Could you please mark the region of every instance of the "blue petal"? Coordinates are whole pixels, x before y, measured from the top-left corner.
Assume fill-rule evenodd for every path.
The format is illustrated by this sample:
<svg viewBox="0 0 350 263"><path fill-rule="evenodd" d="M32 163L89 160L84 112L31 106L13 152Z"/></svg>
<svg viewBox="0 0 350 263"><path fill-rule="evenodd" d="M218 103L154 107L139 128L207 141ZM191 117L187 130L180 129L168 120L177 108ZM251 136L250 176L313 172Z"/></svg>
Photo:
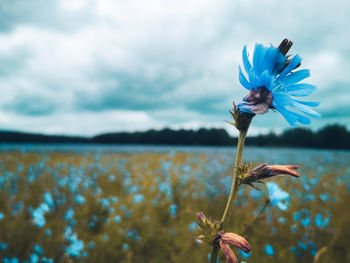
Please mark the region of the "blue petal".
<svg viewBox="0 0 350 263"><path fill-rule="evenodd" d="M317 112L311 108L308 107L294 100L292 100L292 106L301 111L304 112L304 113L314 117L320 117L321 115Z"/></svg>
<svg viewBox="0 0 350 263"><path fill-rule="evenodd" d="M300 103L308 106L315 107L319 105L321 103L317 102L313 102L305 101L293 100L296 101Z"/></svg>
<svg viewBox="0 0 350 263"><path fill-rule="evenodd" d="M240 65L239 68L239 80L243 87L244 87L249 90L253 89L252 88L251 85L247 80L242 71Z"/></svg>
<svg viewBox="0 0 350 263"><path fill-rule="evenodd" d="M276 79L276 80L280 80L282 79L290 72L300 63L302 59L297 55L295 56L294 56L290 62L286 67L279 75Z"/></svg>
<svg viewBox="0 0 350 263"><path fill-rule="evenodd" d="M298 126L297 123L297 117L296 119L295 115L291 114L292 113L288 111L283 108L279 107L273 102L273 106L275 107L277 111L279 111L282 115L287 121L290 125L294 127Z"/></svg>
<svg viewBox="0 0 350 263"><path fill-rule="evenodd" d="M287 106L291 104L291 99L289 95L284 93L280 93L274 92L272 93L273 97L273 103L274 101L277 105L282 106Z"/></svg>
<svg viewBox="0 0 350 263"><path fill-rule="evenodd" d="M245 70L248 74L252 71L252 67L250 62L248 58L248 55L247 50L245 45L242 52L242 58Z"/></svg>
<svg viewBox="0 0 350 263"><path fill-rule="evenodd" d="M300 83L298 84L294 84L283 87L284 91L285 92L293 96L305 96L309 95L315 91L316 90L316 86L309 84L304 83Z"/></svg>
<svg viewBox="0 0 350 263"><path fill-rule="evenodd" d="M278 53L275 61L275 65L274 72L272 73L276 74L280 72L284 66L286 61L287 57L284 55L278 50Z"/></svg>
<svg viewBox="0 0 350 263"><path fill-rule="evenodd" d="M265 65L263 70L267 70L269 74L273 74L274 66L275 68L276 59L277 55L278 55L279 51L278 49L272 46L268 48L267 48L264 59L265 61Z"/></svg>
<svg viewBox="0 0 350 263"><path fill-rule="evenodd" d="M283 81L284 84L288 84L297 83L306 78L310 76L310 71L307 69L304 69L294 72L291 73L284 78Z"/></svg>
<svg viewBox="0 0 350 263"><path fill-rule="evenodd" d="M282 114L285 119L289 122L291 126L297 126L297 122L301 123L302 124L310 124L310 119L306 117L291 111L287 110L282 106L282 107L277 104L274 102L272 103L276 110L278 111Z"/></svg>
<svg viewBox="0 0 350 263"><path fill-rule="evenodd" d="M250 110L250 106L244 103L241 103L237 105L237 107L240 111L255 114Z"/></svg>
<svg viewBox="0 0 350 263"><path fill-rule="evenodd" d="M272 91L273 87L273 76L270 75L266 69L259 77L256 83L256 86L259 87L264 87L268 89L270 91Z"/></svg>
<svg viewBox="0 0 350 263"><path fill-rule="evenodd" d="M260 72L260 66L263 61L263 59L265 51L264 46L260 44L256 44L255 46L253 58L253 64L254 70L258 75Z"/></svg>

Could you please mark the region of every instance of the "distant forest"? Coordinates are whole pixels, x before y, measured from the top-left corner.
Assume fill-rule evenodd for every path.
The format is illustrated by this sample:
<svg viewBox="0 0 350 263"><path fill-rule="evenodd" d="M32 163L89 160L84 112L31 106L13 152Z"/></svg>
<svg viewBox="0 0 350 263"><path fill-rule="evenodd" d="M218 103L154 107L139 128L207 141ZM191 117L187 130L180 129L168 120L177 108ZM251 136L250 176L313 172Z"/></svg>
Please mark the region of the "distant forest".
<svg viewBox="0 0 350 263"><path fill-rule="evenodd" d="M0 143L77 143L100 144L140 144L163 145L196 145L219 146L227 146L236 144L237 139L230 136L225 129L208 129L202 128L198 130L174 130L166 128L162 130L152 130L141 132L121 132L102 134L92 137L48 135L7 131L0 131ZM341 149L350 149L350 133L344 126L338 125L328 125L315 132L305 128L299 128L289 129L278 135L273 133L255 136L247 136L246 145L257 146L297 147L314 148Z"/></svg>

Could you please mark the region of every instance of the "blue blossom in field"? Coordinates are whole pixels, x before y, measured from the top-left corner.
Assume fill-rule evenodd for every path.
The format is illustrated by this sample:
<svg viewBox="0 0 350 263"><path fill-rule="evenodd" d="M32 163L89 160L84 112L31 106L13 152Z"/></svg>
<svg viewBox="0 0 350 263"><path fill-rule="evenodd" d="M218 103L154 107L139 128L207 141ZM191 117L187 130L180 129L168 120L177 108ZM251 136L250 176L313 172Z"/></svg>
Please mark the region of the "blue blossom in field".
<svg viewBox="0 0 350 263"><path fill-rule="evenodd" d="M126 234L127 238L133 239L137 241L141 240L141 238L138 233L137 230L133 229L132 230L128 230Z"/></svg>
<svg viewBox="0 0 350 263"><path fill-rule="evenodd" d="M109 174L108 181L110 182L114 182L115 180L115 176L111 174L110 176Z"/></svg>
<svg viewBox="0 0 350 263"><path fill-rule="evenodd" d="M0 250L6 250L8 246L8 244L6 243L0 243Z"/></svg>
<svg viewBox="0 0 350 263"><path fill-rule="evenodd" d="M298 256L300 257L302 254L297 248L298 247L293 246L292 248L291 246L291 252L292 252Z"/></svg>
<svg viewBox="0 0 350 263"><path fill-rule="evenodd" d="M118 197L110 197L109 199L110 203L117 203L119 201Z"/></svg>
<svg viewBox="0 0 350 263"><path fill-rule="evenodd" d="M104 207L108 207L110 204L109 200L105 198L101 198L99 201L100 204Z"/></svg>
<svg viewBox="0 0 350 263"><path fill-rule="evenodd" d="M324 216L320 214L316 214L315 217L315 225L318 227L323 228L327 227L330 222L330 217L322 217Z"/></svg>
<svg viewBox="0 0 350 263"><path fill-rule="evenodd" d="M44 257L41 259L41 262L44 263L54 263L53 259L48 258Z"/></svg>
<svg viewBox="0 0 350 263"><path fill-rule="evenodd" d="M77 194L76 196L75 194L74 201L75 203L80 204L84 204L86 201L85 197L83 195L79 194Z"/></svg>
<svg viewBox="0 0 350 263"><path fill-rule="evenodd" d="M50 229L46 229L44 233L46 237L47 236L51 236L52 232Z"/></svg>
<svg viewBox="0 0 350 263"><path fill-rule="evenodd" d="M75 239L71 241L71 243L65 250L67 254L73 257L78 257L84 248L84 242L80 240L76 239Z"/></svg>
<svg viewBox="0 0 350 263"><path fill-rule="evenodd" d="M300 250L304 250L304 251L308 249L308 245L306 243L299 241L298 243L298 247L302 249Z"/></svg>
<svg viewBox="0 0 350 263"><path fill-rule="evenodd" d="M18 263L21 261L17 258L9 258L5 257L3 260L3 263Z"/></svg>
<svg viewBox="0 0 350 263"><path fill-rule="evenodd" d="M102 194L103 191L102 190L100 187L95 187L94 191L94 195L98 195Z"/></svg>
<svg viewBox="0 0 350 263"><path fill-rule="evenodd" d="M55 207L54 206L54 200L50 192L45 192L43 196L44 200L45 203L51 208Z"/></svg>
<svg viewBox="0 0 350 263"><path fill-rule="evenodd" d="M196 230L198 226L197 222L193 222L189 225L188 229L193 232L194 231Z"/></svg>
<svg viewBox="0 0 350 263"><path fill-rule="evenodd" d="M122 250L126 251L126 250L130 249L129 248L128 244L124 243L122 246Z"/></svg>
<svg viewBox="0 0 350 263"><path fill-rule="evenodd" d="M297 229L296 225L291 225L290 229L291 227L291 232L294 233L298 230Z"/></svg>
<svg viewBox="0 0 350 263"><path fill-rule="evenodd" d="M246 259L251 257L252 252L251 251L248 253L247 253L244 251L240 249L239 252L241 256L241 257Z"/></svg>
<svg viewBox="0 0 350 263"><path fill-rule="evenodd" d="M58 183L59 186L62 187L66 186L68 183L68 177L64 176L61 176L57 183Z"/></svg>
<svg viewBox="0 0 350 263"><path fill-rule="evenodd" d="M45 213L49 212L50 209L46 203L41 203L40 206L35 209L31 211L32 218L33 218L32 220L35 225L40 228L41 227L43 227L46 223L45 216L44 218Z"/></svg>
<svg viewBox="0 0 350 263"><path fill-rule="evenodd" d="M269 256L273 256L274 254L274 249L271 245L267 244L266 243L264 250L265 250L265 254Z"/></svg>
<svg viewBox="0 0 350 263"><path fill-rule="evenodd" d="M300 220L300 223L305 227L306 227L310 226L311 222L312 221L310 216L306 216L306 217Z"/></svg>
<svg viewBox="0 0 350 263"><path fill-rule="evenodd" d="M283 224L286 223L287 220L285 219L287 218L281 217L278 218L279 223Z"/></svg>
<svg viewBox="0 0 350 263"><path fill-rule="evenodd" d="M5 216L4 213L0 212L0 219L1 221L4 217Z"/></svg>
<svg viewBox="0 0 350 263"><path fill-rule="evenodd" d="M108 239L108 235L103 235L102 238L102 240L107 241Z"/></svg>
<svg viewBox="0 0 350 263"><path fill-rule="evenodd" d="M36 254L34 253L30 255L29 262L32 263L39 263L39 256Z"/></svg>
<svg viewBox="0 0 350 263"><path fill-rule="evenodd" d="M133 198L133 202L136 204L140 203L144 201L144 195L142 194L136 194Z"/></svg>
<svg viewBox="0 0 350 263"><path fill-rule="evenodd" d="M171 204L173 205L170 205L169 210L170 215L172 216L176 216L178 208L179 207L175 204Z"/></svg>
<svg viewBox="0 0 350 263"><path fill-rule="evenodd" d="M313 93L317 88L313 85L299 82L310 76L309 70L303 69L296 71L295 70L300 64L302 59L297 54L289 60L288 52L292 45L291 41L285 39L278 48L272 46L266 47L260 44L256 44L253 55L252 64L249 60L246 47L243 48L242 56L244 68L247 76L246 77L239 66L239 80L242 85L251 92L249 93L237 107L240 111L252 114L264 114L270 109L274 109L280 112L287 121L293 126L297 126L298 123L305 124L310 124L310 119L304 116L291 110L298 110L307 115L314 117L320 117L320 114L311 108L316 106L320 103L301 101L294 97L304 97Z"/></svg>
<svg viewBox="0 0 350 263"><path fill-rule="evenodd" d="M280 209L283 210L287 210L289 205L288 201L289 201L290 196L288 192L283 191L276 183L272 182L267 182L266 185L268 192L269 198L271 202L271 205L275 205L276 206Z"/></svg>
<svg viewBox="0 0 350 263"><path fill-rule="evenodd" d="M34 247L34 252L40 255L43 255L44 254L43 250L41 246L37 244L35 244Z"/></svg>
<svg viewBox="0 0 350 263"><path fill-rule="evenodd" d="M84 242L78 239L77 237L77 233L73 232L73 231L72 227L68 226L66 226L64 230L64 235L65 239L71 243L66 249L65 248L66 253L73 257L78 257L83 249L84 249Z"/></svg>
<svg viewBox="0 0 350 263"><path fill-rule="evenodd" d="M13 208L12 213L13 216L17 216L23 207L24 206L23 202L20 201L20 202L15 203L12 208Z"/></svg>
<svg viewBox="0 0 350 263"><path fill-rule="evenodd" d="M68 221L72 219L73 219L74 215L74 210L73 208L69 208L66 212L64 216L64 220Z"/></svg>
<svg viewBox="0 0 350 263"><path fill-rule="evenodd" d="M89 254L88 251L83 251L82 256L82 257L87 258Z"/></svg>
<svg viewBox="0 0 350 263"><path fill-rule="evenodd" d="M114 223L118 223L121 222L121 216L120 215L116 215L115 217L114 215L113 221Z"/></svg>
<svg viewBox="0 0 350 263"><path fill-rule="evenodd" d="M91 241L92 242L89 242L87 247L90 249L94 248L95 246L95 242Z"/></svg>
<svg viewBox="0 0 350 263"><path fill-rule="evenodd" d="M323 202L327 202L329 198L329 194L325 193L324 194L320 194L319 196L320 198Z"/></svg>

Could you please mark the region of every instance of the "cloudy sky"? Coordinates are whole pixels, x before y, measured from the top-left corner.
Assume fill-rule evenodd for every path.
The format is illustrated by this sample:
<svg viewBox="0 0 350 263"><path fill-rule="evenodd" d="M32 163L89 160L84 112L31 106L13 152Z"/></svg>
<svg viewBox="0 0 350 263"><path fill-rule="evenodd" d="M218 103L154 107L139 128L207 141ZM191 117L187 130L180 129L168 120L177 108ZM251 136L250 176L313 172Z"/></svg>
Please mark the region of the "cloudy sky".
<svg viewBox="0 0 350 263"><path fill-rule="evenodd" d="M179 128L218 127L231 128L223 121L230 118L228 112L234 100L239 101L247 92L238 82L238 66L241 62L241 50L246 43L251 52L256 42L277 45L284 37L293 40L294 44L291 53L298 54L303 57L303 67L311 69L312 77L307 81L318 86L318 90L310 99L322 102L318 108L323 117L312 121L311 128L316 129L330 123L341 123L350 128L350 15L350 2L337 0L301 1L263 0L137 0L1 0L0 8L0 129L65 134L91 135L103 132L142 130L167 127ZM289 126L277 112L254 118L252 133L284 129Z"/></svg>

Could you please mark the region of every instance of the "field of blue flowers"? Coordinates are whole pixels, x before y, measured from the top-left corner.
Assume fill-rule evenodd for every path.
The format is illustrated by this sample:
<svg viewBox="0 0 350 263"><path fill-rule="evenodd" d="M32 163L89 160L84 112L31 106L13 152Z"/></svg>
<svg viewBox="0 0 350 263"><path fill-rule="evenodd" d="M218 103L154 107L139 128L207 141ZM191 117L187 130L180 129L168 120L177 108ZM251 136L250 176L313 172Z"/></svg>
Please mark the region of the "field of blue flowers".
<svg viewBox="0 0 350 263"><path fill-rule="evenodd" d="M199 210L209 215L221 216L230 187L234 153L231 148L139 148L85 147L77 148L62 147L58 148L15 147L11 149L1 149L0 156L0 257L4 263L33 262L206 262L210 247L197 238L199 234L195 215ZM256 163L265 162L272 164L296 164L300 166L301 178L279 177L260 186L261 192L246 185L240 191L229 224L233 232L243 234L252 246L252 253L246 254L242 251L234 251L240 260L246 262L350 262L349 242L350 236L348 204L350 188L350 170L347 166L350 159L350 152L282 149L261 149L248 147L244 155L245 161ZM232 218L240 218L238 223Z"/></svg>

